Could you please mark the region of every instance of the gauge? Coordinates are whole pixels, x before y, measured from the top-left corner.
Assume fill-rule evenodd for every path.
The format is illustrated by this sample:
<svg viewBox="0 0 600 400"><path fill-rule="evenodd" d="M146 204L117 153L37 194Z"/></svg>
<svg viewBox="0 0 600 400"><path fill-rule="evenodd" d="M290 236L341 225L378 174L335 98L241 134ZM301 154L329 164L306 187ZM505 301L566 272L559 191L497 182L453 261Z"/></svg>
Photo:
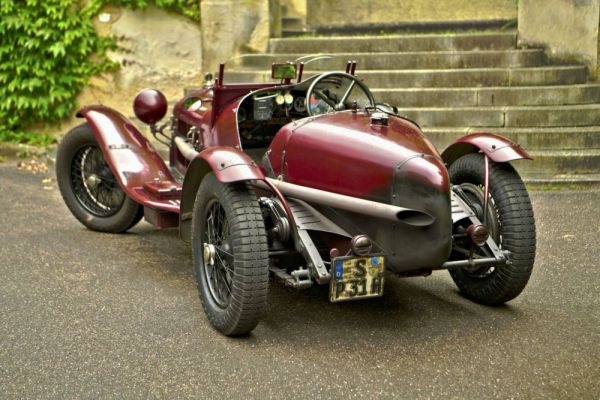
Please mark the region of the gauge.
<svg viewBox="0 0 600 400"><path fill-rule="evenodd" d="M277 105L283 105L285 101L286 100L284 96L280 94L279 94L275 97L275 101Z"/></svg>
<svg viewBox="0 0 600 400"><path fill-rule="evenodd" d="M313 95L311 95L309 99L309 104L311 115L318 115L328 113L333 111L333 108L326 102L324 100Z"/></svg>
<svg viewBox="0 0 600 400"><path fill-rule="evenodd" d="M254 102L254 108L253 119L257 121L261 121L268 120L272 118L273 110L273 101L272 97L266 97L262 98L256 98Z"/></svg>
<svg viewBox="0 0 600 400"><path fill-rule="evenodd" d="M289 93L286 93L284 96L285 103L288 105L290 105L292 104L294 100L293 96Z"/></svg>
<svg viewBox="0 0 600 400"><path fill-rule="evenodd" d="M305 102L305 98L303 97L296 97L293 103L294 107L294 109L298 112L304 112L306 111Z"/></svg>

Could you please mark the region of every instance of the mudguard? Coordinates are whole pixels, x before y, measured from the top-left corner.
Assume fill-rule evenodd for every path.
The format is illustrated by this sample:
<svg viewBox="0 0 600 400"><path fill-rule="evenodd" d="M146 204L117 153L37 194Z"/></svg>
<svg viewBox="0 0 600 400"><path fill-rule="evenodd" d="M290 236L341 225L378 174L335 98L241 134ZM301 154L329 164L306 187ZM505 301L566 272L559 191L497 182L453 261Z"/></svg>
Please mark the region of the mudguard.
<svg viewBox="0 0 600 400"><path fill-rule="evenodd" d="M150 192L144 189L144 184L157 183L164 184L176 188L172 174L158 153L152 145L132 122L116 110L100 105L86 106L77 112L77 116L86 119L92 130L97 140L104 157L122 189L133 199L142 205L161 210L173 212L179 212L179 202L175 200L161 200Z"/></svg>
<svg viewBox="0 0 600 400"><path fill-rule="evenodd" d="M450 165L460 157L467 154L481 151L485 154L492 160L499 163L512 161L519 159L527 159L532 160L531 156L517 144L503 137L494 134L486 133L475 133L463 137L457 140L446 148L442 153L442 158L448 167Z"/></svg>
<svg viewBox="0 0 600 400"><path fill-rule="evenodd" d="M189 241L191 237L191 223L194 204L197 192L202 180L206 174L212 171L220 182L227 183L252 180L265 180L264 174L252 159L246 154L237 148L225 146L217 146L208 148L200 152L195 159L193 159L188 167L184 180L181 201L180 224L180 236L185 241Z"/></svg>

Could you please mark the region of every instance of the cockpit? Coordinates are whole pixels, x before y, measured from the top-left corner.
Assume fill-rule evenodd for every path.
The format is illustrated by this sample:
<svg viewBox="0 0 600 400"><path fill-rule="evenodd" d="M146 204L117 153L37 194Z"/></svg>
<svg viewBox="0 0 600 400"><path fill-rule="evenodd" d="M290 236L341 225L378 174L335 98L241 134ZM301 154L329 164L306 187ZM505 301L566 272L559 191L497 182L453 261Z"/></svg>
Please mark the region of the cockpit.
<svg viewBox="0 0 600 400"><path fill-rule="evenodd" d="M351 74L340 72L330 72L312 77L300 83L273 87L254 91L245 96L240 102L237 111L237 119L238 129L243 148L266 148L280 128L288 123L304 118L349 109L353 107L361 109L374 104L373 96L366 85Z"/></svg>

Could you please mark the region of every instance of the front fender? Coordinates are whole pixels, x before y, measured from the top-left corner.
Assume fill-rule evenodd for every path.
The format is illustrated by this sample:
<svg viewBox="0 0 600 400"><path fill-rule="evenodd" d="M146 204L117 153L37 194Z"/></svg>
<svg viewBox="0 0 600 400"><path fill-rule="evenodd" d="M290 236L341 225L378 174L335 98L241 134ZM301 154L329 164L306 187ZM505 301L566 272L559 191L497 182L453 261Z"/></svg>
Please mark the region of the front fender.
<svg viewBox="0 0 600 400"><path fill-rule="evenodd" d="M448 167L455 161L462 156L471 153L481 151L492 160L499 163L512 161L519 159L533 159L530 155L517 144L501 136L488 133L475 133L463 137L457 140L446 148L442 153L442 158Z"/></svg>
<svg viewBox="0 0 600 400"><path fill-rule="evenodd" d="M256 164L247 154L233 147L223 146L217 146L208 148L200 152L195 159L192 160L186 172L183 185L181 201L180 224L180 237L185 241L190 241L191 235L191 223L193 212L193 208L197 192L202 180L208 173L212 171L220 182L225 183L229 183L253 180L265 180L264 174Z"/></svg>
<svg viewBox="0 0 600 400"><path fill-rule="evenodd" d="M77 117L86 119L94 134L106 161L121 187L127 195L139 203L150 207L173 212L179 212L178 205L168 201L161 201L153 197L143 189L145 183L157 181L174 181L173 176L159 154L152 145L132 122L116 110L100 105L85 106L77 112Z"/></svg>

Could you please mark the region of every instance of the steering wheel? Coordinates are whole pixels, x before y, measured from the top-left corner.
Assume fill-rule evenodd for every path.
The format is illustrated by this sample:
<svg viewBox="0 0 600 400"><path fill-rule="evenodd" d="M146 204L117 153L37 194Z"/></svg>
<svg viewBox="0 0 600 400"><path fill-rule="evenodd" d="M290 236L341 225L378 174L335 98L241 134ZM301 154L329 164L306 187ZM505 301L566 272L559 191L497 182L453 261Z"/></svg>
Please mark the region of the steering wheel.
<svg viewBox="0 0 600 400"><path fill-rule="evenodd" d="M314 80L306 92L305 105L307 112L309 116L317 115L346 109L346 103L355 86L358 86L367 98L371 106L375 105L374 97L366 85L354 76L350 74L342 72L330 72L321 75ZM328 106L328 110L322 111L313 105L311 109L311 99L313 96L322 101ZM325 86L332 81L340 88L345 88L345 92L333 93ZM341 84L345 81L350 81L347 86ZM339 80L339 83L334 81Z"/></svg>

